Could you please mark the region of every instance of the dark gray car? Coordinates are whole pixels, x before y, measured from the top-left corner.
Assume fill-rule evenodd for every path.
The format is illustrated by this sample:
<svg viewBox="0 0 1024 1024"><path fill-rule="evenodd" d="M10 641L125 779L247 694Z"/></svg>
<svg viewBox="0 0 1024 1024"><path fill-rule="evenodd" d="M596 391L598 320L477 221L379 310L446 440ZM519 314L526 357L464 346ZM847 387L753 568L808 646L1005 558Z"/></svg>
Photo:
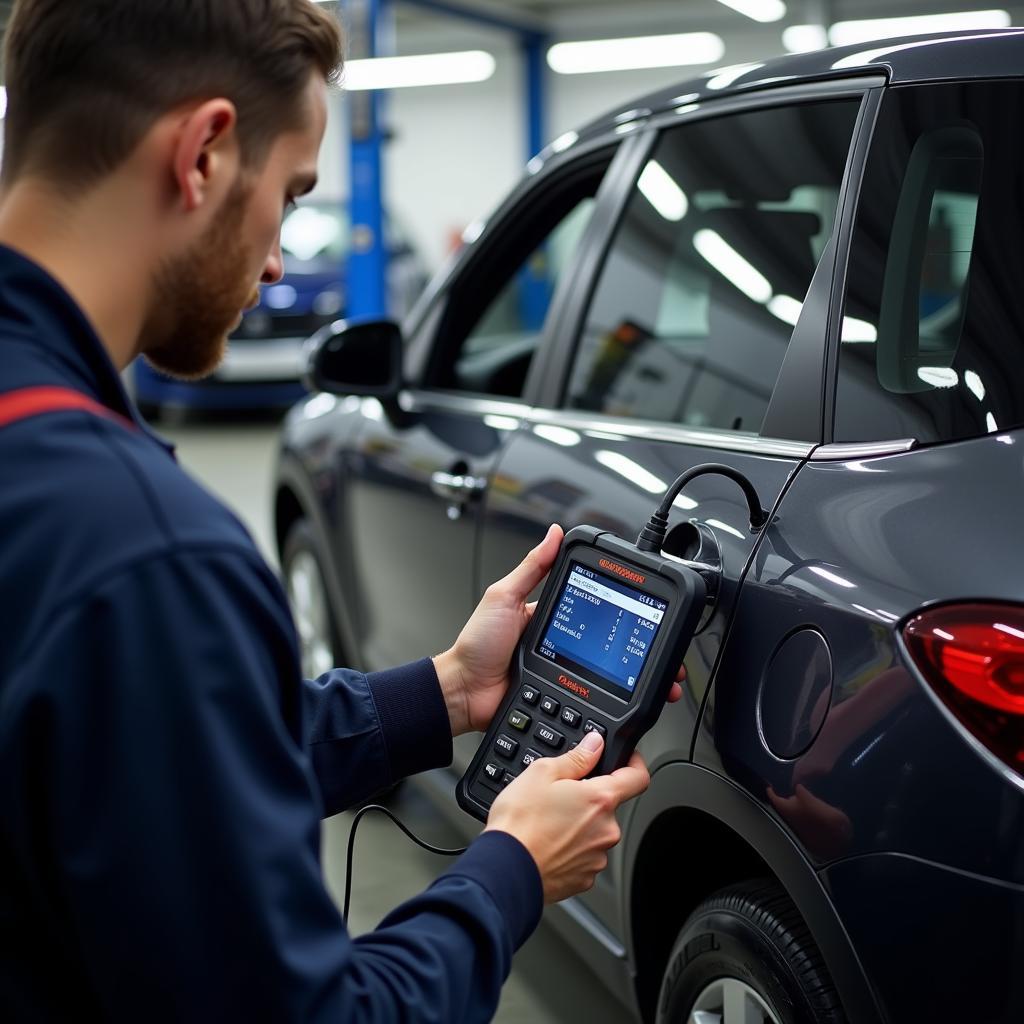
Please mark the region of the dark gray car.
<svg viewBox="0 0 1024 1024"><path fill-rule="evenodd" d="M554 520L568 528L586 522L633 539L675 476L700 462L721 462L745 474L772 515L768 529L752 534L742 493L724 477L701 476L677 500L665 551L702 567L712 599L687 657L686 693L640 744L654 777L649 791L623 813L623 839L593 891L566 904L551 917L633 1016L667 1022L1018 1022L1024 1019L1024 555L1021 543L1024 488L1024 181L1024 31L898 41L796 57L689 80L561 139L531 163L527 177L404 324L404 349L388 324L334 332L317 363L325 389L291 412L282 438L275 528L310 673L337 662L375 669L434 653L452 640L487 583L508 571ZM445 805L476 744L467 738L452 769L423 779Z"/></svg>

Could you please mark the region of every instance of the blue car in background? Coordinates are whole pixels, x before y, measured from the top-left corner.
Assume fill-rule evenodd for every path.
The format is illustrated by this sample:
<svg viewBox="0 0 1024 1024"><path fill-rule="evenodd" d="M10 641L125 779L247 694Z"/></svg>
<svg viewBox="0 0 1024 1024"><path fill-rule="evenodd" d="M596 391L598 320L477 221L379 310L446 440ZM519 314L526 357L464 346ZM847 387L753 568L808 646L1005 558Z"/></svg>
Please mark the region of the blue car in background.
<svg viewBox="0 0 1024 1024"><path fill-rule="evenodd" d="M285 217L280 233L285 275L280 282L262 289L260 304L248 312L231 337L226 360L208 380L187 383L170 379L141 359L134 366L136 399L142 412L154 419L165 406L204 409L267 409L288 407L306 394L301 378L304 367L303 342L322 327L345 315L347 264L351 238L350 219L345 202L321 201L301 203ZM403 234L391 223L385 222L388 257L388 302L391 315L401 318L408 311L427 280L422 264Z"/></svg>

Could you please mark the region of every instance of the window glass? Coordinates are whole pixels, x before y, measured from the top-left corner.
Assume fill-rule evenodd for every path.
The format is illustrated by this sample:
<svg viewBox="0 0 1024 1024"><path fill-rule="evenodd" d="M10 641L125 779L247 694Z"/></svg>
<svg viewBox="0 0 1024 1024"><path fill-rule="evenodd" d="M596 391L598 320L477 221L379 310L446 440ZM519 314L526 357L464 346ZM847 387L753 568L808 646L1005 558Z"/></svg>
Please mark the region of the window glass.
<svg viewBox="0 0 1024 1024"><path fill-rule="evenodd" d="M554 230L543 245L533 251L522 268L507 282L484 312L479 322L466 338L456 357L451 386L459 390L519 396L529 364L539 341L555 286L569 260L575 252L594 205L594 198L587 197L580 201Z"/></svg>
<svg viewBox="0 0 1024 1024"><path fill-rule="evenodd" d="M556 286L573 259L592 213L597 190L611 157L611 152L583 158L578 167L569 167L557 180L535 189L497 228L451 290L439 331L433 371L427 382L441 388L507 397L520 397L532 359L537 351Z"/></svg>
<svg viewBox="0 0 1024 1024"><path fill-rule="evenodd" d="M1020 285L1023 179L1014 133L1023 113L1024 88L1010 81L891 89L883 103L865 173L852 247L839 362L834 440L848 442L911 438L925 444L974 436L1024 423L1024 305Z"/></svg>
<svg viewBox="0 0 1024 1024"><path fill-rule="evenodd" d="M834 229L838 196L859 105L855 99L762 110L683 125L665 132L639 178L599 280L571 374L567 405L618 416L660 420L700 428L718 428L756 434L760 428L792 331L818 261Z"/></svg>

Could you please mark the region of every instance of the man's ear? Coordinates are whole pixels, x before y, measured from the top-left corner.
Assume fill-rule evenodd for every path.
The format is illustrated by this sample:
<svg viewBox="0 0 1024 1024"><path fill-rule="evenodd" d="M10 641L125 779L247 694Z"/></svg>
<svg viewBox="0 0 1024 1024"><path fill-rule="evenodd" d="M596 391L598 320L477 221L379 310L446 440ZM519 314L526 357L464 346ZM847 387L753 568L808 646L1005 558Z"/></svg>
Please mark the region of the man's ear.
<svg viewBox="0 0 1024 1024"><path fill-rule="evenodd" d="M183 212L193 212L219 190L220 185L234 180L239 162L237 134L237 113L234 104L225 98L217 98L205 102L183 115L176 138L173 156L173 175Z"/></svg>

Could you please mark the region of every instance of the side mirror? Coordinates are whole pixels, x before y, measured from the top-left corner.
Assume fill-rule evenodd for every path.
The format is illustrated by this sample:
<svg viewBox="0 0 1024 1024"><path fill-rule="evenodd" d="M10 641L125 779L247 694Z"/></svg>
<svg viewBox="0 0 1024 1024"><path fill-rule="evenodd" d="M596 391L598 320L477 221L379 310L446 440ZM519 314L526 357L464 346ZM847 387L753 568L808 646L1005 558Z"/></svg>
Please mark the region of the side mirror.
<svg viewBox="0 0 1024 1024"><path fill-rule="evenodd" d="M396 395L402 384L402 359L403 341L400 327L391 320L375 320L359 323L337 321L321 329L310 338L311 351L305 383L312 389L331 393L386 398Z"/></svg>

